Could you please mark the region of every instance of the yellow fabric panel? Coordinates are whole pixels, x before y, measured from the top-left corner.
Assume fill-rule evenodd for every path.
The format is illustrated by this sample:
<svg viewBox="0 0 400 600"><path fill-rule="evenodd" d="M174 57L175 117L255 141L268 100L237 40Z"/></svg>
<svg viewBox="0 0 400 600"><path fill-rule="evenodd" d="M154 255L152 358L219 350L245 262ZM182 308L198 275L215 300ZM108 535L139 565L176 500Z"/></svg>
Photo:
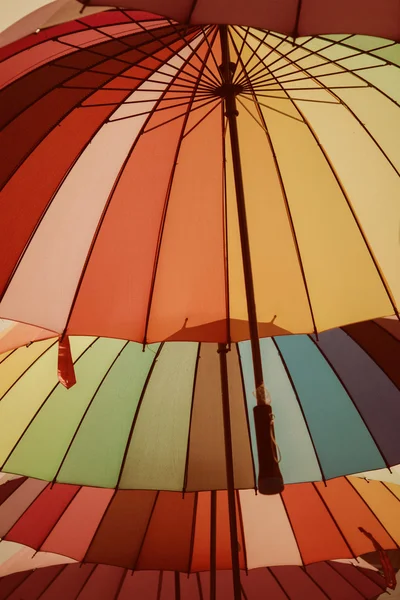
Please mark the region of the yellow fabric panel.
<svg viewBox="0 0 400 600"><path fill-rule="evenodd" d="M351 483L360 494L364 500L394 540L399 544L400 542L400 518L399 520L400 506L399 499L388 490L381 482L375 481L368 482L363 479L355 477L349 477Z"/></svg>

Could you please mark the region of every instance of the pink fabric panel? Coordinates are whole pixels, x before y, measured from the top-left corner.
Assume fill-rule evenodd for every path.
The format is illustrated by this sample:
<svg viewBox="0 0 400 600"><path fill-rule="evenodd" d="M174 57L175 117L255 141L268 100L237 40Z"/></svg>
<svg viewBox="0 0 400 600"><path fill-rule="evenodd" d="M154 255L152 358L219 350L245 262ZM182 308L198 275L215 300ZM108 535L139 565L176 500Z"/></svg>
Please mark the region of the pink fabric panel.
<svg viewBox="0 0 400 600"><path fill-rule="evenodd" d="M78 560L82 560L93 537L104 513L113 495L113 490L96 488L84 487L79 492L63 516L54 528L47 539L42 548L43 551L51 552L55 552L69 556Z"/></svg>

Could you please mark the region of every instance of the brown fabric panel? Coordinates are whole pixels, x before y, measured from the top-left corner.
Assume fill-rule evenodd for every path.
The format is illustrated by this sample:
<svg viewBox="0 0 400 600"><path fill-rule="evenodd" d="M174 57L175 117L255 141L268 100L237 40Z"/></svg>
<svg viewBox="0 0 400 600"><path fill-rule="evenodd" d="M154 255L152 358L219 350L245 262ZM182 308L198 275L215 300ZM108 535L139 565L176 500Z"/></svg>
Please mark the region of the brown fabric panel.
<svg viewBox="0 0 400 600"><path fill-rule="evenodd" d="M183 495L176 492L160 492L147 533L143 547L136 565L138 569L178 570L187 573L189 563L193 523L193 513L195 505L195 494L193 493Z"/></svg>
<svg viewBox="0 0 400 600"><path fill-rule="evenodd" d="M61 68L51 65L46 65L23 77L1 90L0 95L0 103L1 107L0 116L0 130L21 112L35 102L46 93L69 78L79 72L75 69Z"/></svg>
<svg viewBox="0 0 400 600"><path fill-rule="evenodd" d="M387 330L390 333L397 339L400 341L400 321L396 318L397 319L383 318L379 318L381 319L376 319L376 323L380 326Z"/></svg>
<svg viewBox="0 0 400 600"><path fill-rule="evenodd" d="M388 332L372 321L342 327L343 330L370 355L373 359L400 390L400 342Z"/></svg>
<svg viewBox="0 0 400 600"><path fill-rule="evenodd" d="M222 404L219 358L216 344L202 344L200 350L193 406L188 462L187 490L213 490L226 488L226 475Z"/></svg>
<svg viewBox="0 0 400 600"><path fill-rule="evenodd" d="M135 565L142 543L153 507L158 493L154 491L121 490L116 493L92 542L85 558L85 562L103 563L131 568Z"/></svg>
<svg viewBox="0 0 400 600"><path fill-rule="evenodd" d="M239 489L256 488L251 448L250 434L248 426L246 400L244 393L239 360L238 348L234 347L227 355L230 408L234 466L235 484L235 488ZM252 414L249 418L253 418Z"/></svg>

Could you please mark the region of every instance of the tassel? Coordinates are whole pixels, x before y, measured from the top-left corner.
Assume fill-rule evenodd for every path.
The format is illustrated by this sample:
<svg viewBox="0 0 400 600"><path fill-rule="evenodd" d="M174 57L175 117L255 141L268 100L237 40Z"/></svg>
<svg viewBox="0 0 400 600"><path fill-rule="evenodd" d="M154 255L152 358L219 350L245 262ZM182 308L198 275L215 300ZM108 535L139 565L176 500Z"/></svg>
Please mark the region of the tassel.
<svg viewBox="0 0 400 600"><path fill-rule="evenodd" d="M379 556L385 581L388 588L394 590L397 584L395 571L388 555L386 551L382 547L375 539L372 534L368 532L361 527L359 527L359 531L365 535L372 543Z"/></svg>
<svg viewBox="0 0 400 600"><path fill-rule="evenodd" d="M59 382L63 385L68 389L76 384L76 379L70 345L69 337L65 335L60 338L59 342L58 363L58 376Z"/></svg>

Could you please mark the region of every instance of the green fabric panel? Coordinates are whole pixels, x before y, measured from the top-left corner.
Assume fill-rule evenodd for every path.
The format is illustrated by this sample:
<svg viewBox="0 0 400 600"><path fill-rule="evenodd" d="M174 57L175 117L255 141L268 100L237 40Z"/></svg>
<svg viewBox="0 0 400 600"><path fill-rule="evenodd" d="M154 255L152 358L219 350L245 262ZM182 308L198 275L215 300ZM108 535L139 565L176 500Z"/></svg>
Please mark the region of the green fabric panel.
<svg viewBox="0 0 400 600"><path fill-rule="evenodd" d="M120 469L131 426L144 385L158 348L157 344L148 348L143 352L141 344L129 343L124 349L108 373L84 419L57 478L58 481L113 488L117 483Z"/></svg>
<svg viewBox="0 0 400 600"><path fill-rule="evenodd" d="M23 436L6 464L7 471L48 480L54 477L86 408L105 374L120 350L127 342L103 338L95 342L91 348L81 356L75 365L77 384L67 391L60 383L49 397Z"/></svg>
<svg viewBox="0 0 400 600"><path fill-rule="evenodd" d="M171 342L164 345L152 374L139 411L120 484L120 488L147 489L182 490L183 486L194 378L198 344L194 343Z"/></svg>
<svg viewBox="0 0 400 600"><path fill-rule="evenodd" d="M274 343L270 338L260 340L265 384L271 397L273 412L275 416L275 435L280 449L281 457L280 467L285 483L295 483L305 481L320 481L322 477L312 443L298 402L291 384ZM253 454L257 457L257 445L253 414L253 407L257 404L253 393L254 385L253 365L250 342L245 341L239 344L246 393L253 450Z"/></svg>

